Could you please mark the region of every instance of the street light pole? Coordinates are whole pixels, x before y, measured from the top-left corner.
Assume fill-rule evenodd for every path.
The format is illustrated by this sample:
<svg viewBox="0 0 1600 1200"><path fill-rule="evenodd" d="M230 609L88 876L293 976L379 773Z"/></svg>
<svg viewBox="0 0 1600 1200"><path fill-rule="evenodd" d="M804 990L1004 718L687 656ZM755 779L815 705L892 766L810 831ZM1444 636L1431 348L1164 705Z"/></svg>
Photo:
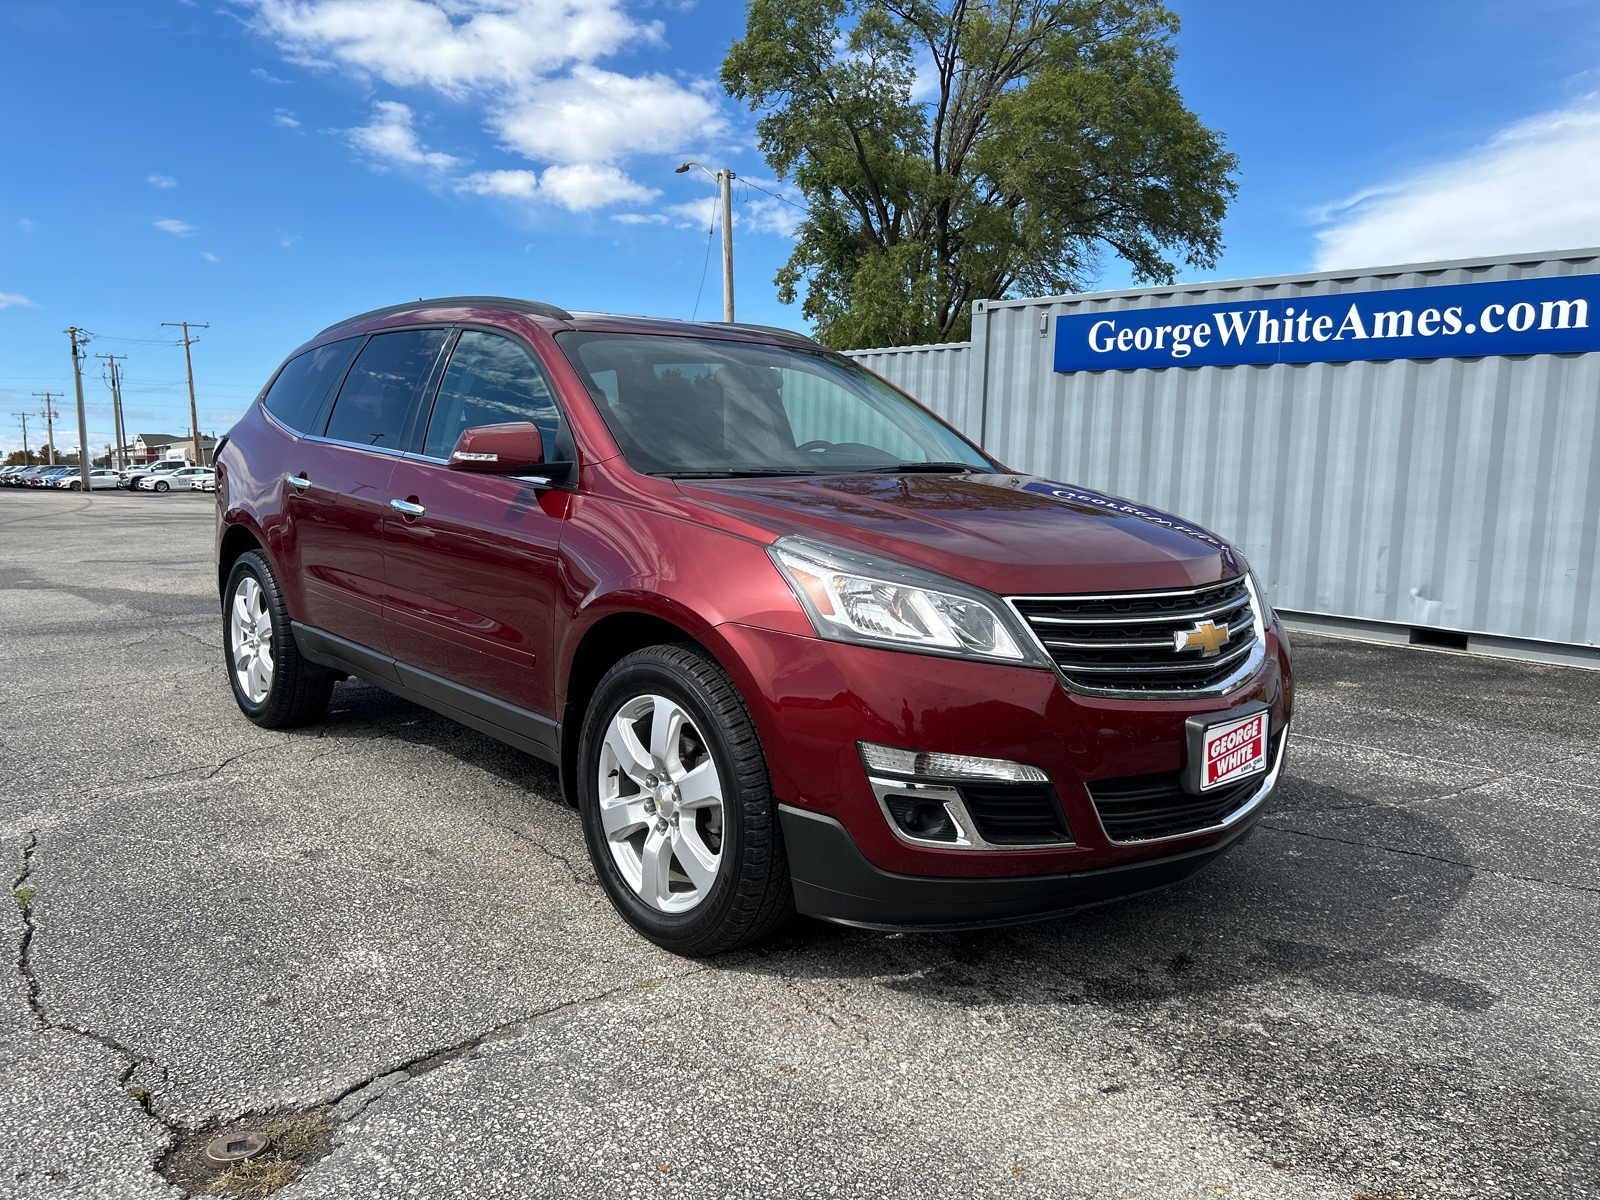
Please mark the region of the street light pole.
<svg viewBox="0 0 1600 1200"><path fill-rule="evenodd" d="M90 335L76 326L66 330L71 340L79 432L80 486L86 498L91 490L86 414L81 371L82 348L90 339Z"/></svg>
<svg viewBox="0 0 1600 1200"><path fill-rule="evenodd" d="M675 169L675 173L685 173L692 167L698 167L716 182L720 190L724 300L724 321L731 324L735 321L732 230L732 192L731 185L736 176L731 169L723 168L714 172L697 162L685 162Z"/></svg>
<svg viewBox="0 0 1600 1200"><path fill-rule="evenodd" d="M197 411L190 347L197 338L191 338L189 332L192 323L184 322L163 322L162 326L182 327L188 385L191 413L191 428L196 466L207 466L205 454L201 446L200 433L198 428ZM195 323L193 328L209 328L209 323Z"/></svg>
<svg viewBox="0 0 1600 1200"><path fill-rule="evenodd" d="M47 420L47 450L46 457L48 465L56 466L56 455L53 438L53 419L61 414L53 408L53 401L57 396L53 393L46 391L32 393L34 397L43 399L44 406L39 415Z"/></svg>

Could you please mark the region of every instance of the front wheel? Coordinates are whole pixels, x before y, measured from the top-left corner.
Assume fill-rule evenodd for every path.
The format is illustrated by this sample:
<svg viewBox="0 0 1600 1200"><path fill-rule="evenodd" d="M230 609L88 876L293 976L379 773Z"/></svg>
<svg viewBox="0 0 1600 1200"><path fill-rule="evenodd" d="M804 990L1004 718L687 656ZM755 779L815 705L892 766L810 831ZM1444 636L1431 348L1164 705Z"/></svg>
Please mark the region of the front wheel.
<svg viewBox="0 0 1600 1200"><path fill-rule="evenodd" d="M170 490L170 484L164 480L159 480L154 485L154 490L158 492L166 492Z"/></svg>
<svg viewBox="0 0 1600 1200"><path fill-rule="evenodd" d="M231 571L224 596L224 648L229 679L239 709L253 722L265 728L287 728L320 720L330 700L334 681L331 673L301 657L292 634L288 612L272 569L263 556L253 551L241 555Z"/></svg>
<svg viewBox="0 0 1600 1200"><path fill-rule="evenodd" d="M792 888L765 759L748 711L729 677L699 646L687 643L646 648L624 657L604 676L586 712L579 754L580 806L589 853L600 881L622 916L647 938L666 949L688 955L711 955L755 941L781 924L793 911Z"/></svg>
<svg viewBox="0 0 1600 1200"><path fill-rule="evenodd" d="M76 481L69 484L69 489L73 491L77 491L81 490L81 482Z"/></svg>

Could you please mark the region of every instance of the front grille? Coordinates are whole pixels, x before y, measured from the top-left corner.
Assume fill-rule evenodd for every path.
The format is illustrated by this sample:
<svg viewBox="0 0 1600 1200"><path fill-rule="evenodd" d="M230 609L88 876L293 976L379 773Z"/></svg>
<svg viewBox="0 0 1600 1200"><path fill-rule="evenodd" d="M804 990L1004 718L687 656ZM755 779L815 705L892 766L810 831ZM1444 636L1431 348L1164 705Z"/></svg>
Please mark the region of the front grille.
<svg viewBox="0 0 1600 1200"><path fill-rule="evenodd" d="M1260 657L1254 604L1244 575L1221 583L1190 589L1111 594L1011 598L1011 603L1036 634L1071 687L1085 693L1138 698L1180 698L1218 693ZM1227 629L1228 636L1215 657L1204 657L1199 649L1176 650L1174 634L1206 621Z"/></svg>
<svg viewBox="0 0 1600 1200"><path fill-rule="evenodd" d="M1117 842L1136 842L1178 836L1219 825L1250 802L1265 784L1265 776L1257 776L1234 786L1198 796L1185 792L1181 784L1181 772L1175 771L1091 781L1086 785L1108 839ZM1269 766L1277 761L1283 735L1282 729L1271 738Z"/></svg>
<svg viewBox="0 0 1600 1200"><path fill-rule="evenodd" d="M984 840L995 845L1023 845L1072 842L1071 833L1051 787L1043 784L981 784L962 782L958 786L968 812Z"/></svg>

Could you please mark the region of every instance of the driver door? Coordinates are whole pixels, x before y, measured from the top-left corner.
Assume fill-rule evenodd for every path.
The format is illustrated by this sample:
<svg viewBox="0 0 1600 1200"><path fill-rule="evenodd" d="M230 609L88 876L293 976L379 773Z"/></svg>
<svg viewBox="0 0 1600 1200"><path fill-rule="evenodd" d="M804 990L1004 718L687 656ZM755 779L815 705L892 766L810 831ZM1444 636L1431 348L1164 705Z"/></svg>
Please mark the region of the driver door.
<svg viewBox="0 0 1600 1200"><path fill-rule="evenodd" d="M511 421L531 421L539 425L549 460L576 457L545 371L521 344L501 334L467 328L462 332L444 373L419 452L398 459L389 481L389 495L420 512L384 512L385 591L391 653L403 665L553 719L552 628L558 585L558 550L570 496L562 487L542 487L515 478L450 471L445 463L462 429ZM414 676L406 681L424 692L437 685Z"/></svg>

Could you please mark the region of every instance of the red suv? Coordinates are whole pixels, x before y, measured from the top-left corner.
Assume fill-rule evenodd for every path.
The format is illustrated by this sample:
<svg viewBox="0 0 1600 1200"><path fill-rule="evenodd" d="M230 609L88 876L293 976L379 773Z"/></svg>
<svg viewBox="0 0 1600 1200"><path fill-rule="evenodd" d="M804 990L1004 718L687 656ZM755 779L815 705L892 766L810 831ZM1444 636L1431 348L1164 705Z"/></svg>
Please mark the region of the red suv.
<svg viewBox="0 0 1600 1200"><path fill-rule="evenodd" d="M678 952L708 954L756 939L793 912L873 928L947 930L1036 919L1186 878L1248 835L1281 771L1293 698L1287 639L1246 562L1228 543L1185 521L1126 501L1010 471L882 379L798 334L763 327L579 314L531 301L473 297L422 301L363 314L324 331L292 354L217 451L217 552L229 675L239 707L255 723L280 728L319 719L336 680L355 675L558 765L565 797L579 809L595 870L619 910L644 936Z"/></svg>

